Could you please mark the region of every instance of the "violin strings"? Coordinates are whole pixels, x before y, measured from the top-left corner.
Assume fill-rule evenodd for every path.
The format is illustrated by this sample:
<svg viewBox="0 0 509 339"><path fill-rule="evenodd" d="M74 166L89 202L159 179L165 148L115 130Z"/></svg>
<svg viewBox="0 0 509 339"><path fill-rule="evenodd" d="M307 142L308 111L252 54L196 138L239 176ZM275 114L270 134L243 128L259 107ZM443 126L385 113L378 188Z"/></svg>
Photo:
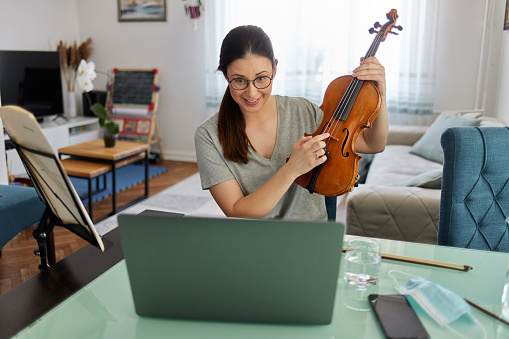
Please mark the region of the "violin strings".
<svg viewBox="0 0 509 339"><path fill-rule="evenodd" d="M332 136L340 124L340 120L344 121L347 119L343 116L345 113L345 108L347 104L351 99L355 92L355 88L358 84L360 80L353 78L349 84L345 93L334 113L332 117L336 118L324 131L324 133L328 131ZM329 146L330 138L327 143L327 147Z"/></svg>
<svg viewBox="0 0 509 339"><path fill-rule="evenodd" d="M351 110L347 109L347 105L351 107L354 104L351 102L352 98L357 96L364 81L353 78L348 86L346 91L343 97L338 105L335 110L333 116L337 121L330 125L324 129L323 134L330 130L330 133L332 136L336 129L340 125L339 120L346 121ZM375 55L382 38L382 34L378 33L365 56L367 58ZM330 137L327 143L327 148L330 142ZM350 105L347 104L351 103Z"/></svg>
<svg viewBox="0 0 509 339"><path fill-rule="evenodd" d="M332 123L323 131L324 133L328 131L332 136L338 127L339 127L341 119L343 121L347 120L343 116L346 110L345 107L354 95L356 91L356 87L360 81L354 77L349 84L345 93L334 113L333 116L335 118ZM327 149L331 139L329 138L326 144Z"/></svg>
<svg viewBox="0 0 509 339"><path fill-rule="evenodd" d="M360 87L358 84L364 82L354 78L350 83L344 96L344 100L342 99L339 104L335 111L333 116L338 119L346 120L348 116L348 112L345 112L345 107L355 93L356 87ZM365 58L367 58L374 55L378 47L380 40L382 36L378 33L374 41L366 54Z"/></svg>

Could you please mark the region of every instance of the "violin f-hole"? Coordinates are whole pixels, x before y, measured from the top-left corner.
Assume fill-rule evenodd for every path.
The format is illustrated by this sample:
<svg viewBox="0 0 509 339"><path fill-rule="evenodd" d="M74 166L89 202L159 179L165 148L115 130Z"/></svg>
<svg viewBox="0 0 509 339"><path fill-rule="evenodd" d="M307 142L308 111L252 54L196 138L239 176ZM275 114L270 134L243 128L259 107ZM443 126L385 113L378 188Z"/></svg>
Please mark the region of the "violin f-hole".
<svg viewBox="0 0 509 339"><path fill-rule="evenodd" d="M346 144L349 137L349 130L346 128L345 128L341 131L344 132L346 131L346 135L343 142L341 150L341 153L343 157L347 157L349 156L349 152L347 152L345 153Z"/></svg>

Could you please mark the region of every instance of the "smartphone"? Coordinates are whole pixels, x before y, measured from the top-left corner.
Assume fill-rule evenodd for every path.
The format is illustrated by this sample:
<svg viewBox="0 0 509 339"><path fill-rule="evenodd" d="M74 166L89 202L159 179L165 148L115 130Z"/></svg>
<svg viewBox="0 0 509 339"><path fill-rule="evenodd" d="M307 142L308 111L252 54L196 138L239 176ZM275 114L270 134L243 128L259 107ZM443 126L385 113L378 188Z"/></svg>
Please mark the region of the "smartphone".
<svg viewBox="0 0 509 339"><path fill-rule="evenodd" d="M391 295L386 295L372 294L368 296L369 302L381 326L383 332L387 338L391 339L414 338L430 338L429 335L415 312L404 295L397 294Z"/></svg>

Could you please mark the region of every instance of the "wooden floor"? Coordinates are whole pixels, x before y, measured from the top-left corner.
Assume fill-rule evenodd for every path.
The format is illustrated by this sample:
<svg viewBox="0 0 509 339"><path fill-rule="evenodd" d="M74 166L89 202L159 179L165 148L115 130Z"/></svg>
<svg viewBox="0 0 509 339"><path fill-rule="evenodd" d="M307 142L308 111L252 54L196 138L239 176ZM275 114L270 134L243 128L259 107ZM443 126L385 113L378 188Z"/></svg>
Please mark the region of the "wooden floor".
<svg viewBox="0 0 509 339"><path fill-rule="evenodd" d="M29 228L10 241L2 250L2 256L0 256L0 295L5 293L12 288L35 275L39 272L38 267L40 263L40 258L34 255L34 250L37 249L37 243L32 234L34 228ZM156 165L167 166L170 170L149 180L149 197L198 172L197 163L164 160ZM55 227L54 232L55 242L56 260L59 261L88 243L63 227ZM129 201L143 194L144 184L139 184L117 195L117 207L125 201ZM111 211L111 199L107 198L94 204L94 219Z"/></svg>

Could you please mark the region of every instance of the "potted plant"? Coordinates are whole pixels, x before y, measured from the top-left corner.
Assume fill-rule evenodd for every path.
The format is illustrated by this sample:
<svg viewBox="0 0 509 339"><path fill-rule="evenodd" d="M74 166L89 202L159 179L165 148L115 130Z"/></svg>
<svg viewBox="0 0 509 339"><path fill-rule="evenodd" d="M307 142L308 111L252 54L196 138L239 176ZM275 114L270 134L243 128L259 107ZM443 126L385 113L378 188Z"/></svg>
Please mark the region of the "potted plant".
<svg viewBox="0 0 509 339"><path fill-rule="evenodd" d="M112 120L111 121L109 113L101 103L95 103L89 108L99 119L99 124L103 129L103 136L105 143L105 147L114 147L118 138L119 130L119 125Z"/></svg>
<svg viewBox="0 0 509 339"><path fill-rule="evenodd" d="M81 60L78 70L77 80L80 88L85 92L90 104L90 109L99 119L99 124L103 129L103 136L106 147L114 147L118 138L119 130L119 125L112 120L110 113L101 103L96 103L92 104L90 97L88 94L94 87L92 81L96 78L95 65L92 61L88 62L84 60Z"/></svg>

